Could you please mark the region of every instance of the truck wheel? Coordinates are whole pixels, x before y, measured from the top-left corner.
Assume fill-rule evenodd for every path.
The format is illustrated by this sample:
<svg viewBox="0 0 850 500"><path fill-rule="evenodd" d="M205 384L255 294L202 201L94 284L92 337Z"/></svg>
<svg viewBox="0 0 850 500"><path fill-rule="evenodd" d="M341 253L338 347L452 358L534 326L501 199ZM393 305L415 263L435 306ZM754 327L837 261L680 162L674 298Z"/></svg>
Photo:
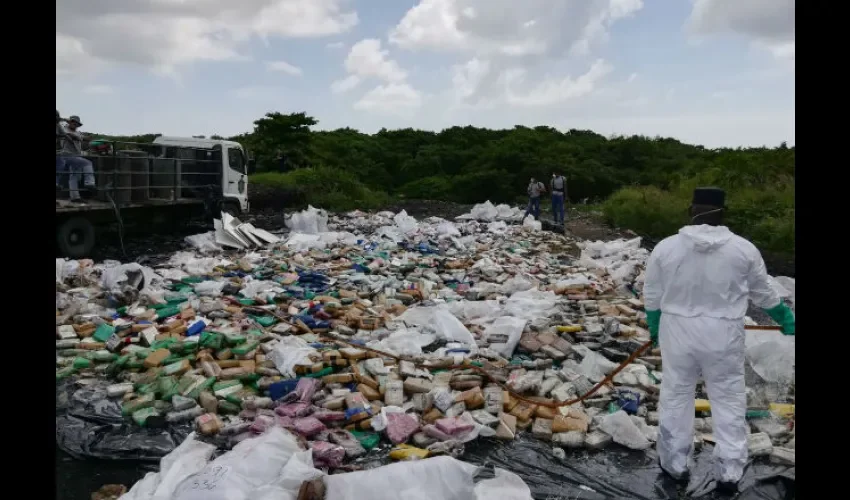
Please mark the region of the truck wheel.
<svg viewBox="0 0 850 500"><path fill-rule="evenodd" d="M87 219L83 217L73 217L62 222L57 230L57 244L62 255L67 257L76 259L89 256L95 245L95 229L93 224Z"/></svg>

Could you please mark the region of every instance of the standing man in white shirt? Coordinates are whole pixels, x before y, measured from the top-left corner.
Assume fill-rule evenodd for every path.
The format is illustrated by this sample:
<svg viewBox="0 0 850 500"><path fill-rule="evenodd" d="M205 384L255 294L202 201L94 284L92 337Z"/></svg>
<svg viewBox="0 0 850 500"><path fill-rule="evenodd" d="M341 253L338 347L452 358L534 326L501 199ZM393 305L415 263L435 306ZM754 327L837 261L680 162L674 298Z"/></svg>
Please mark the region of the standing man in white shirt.
<svg viewBox="0 0 850 500"><path fill-rule="evenodd" d="M563 225L565 222L566 181L565 177L559 174L553 173L550 183L552 207L553 216L555 225Z"/></svg>

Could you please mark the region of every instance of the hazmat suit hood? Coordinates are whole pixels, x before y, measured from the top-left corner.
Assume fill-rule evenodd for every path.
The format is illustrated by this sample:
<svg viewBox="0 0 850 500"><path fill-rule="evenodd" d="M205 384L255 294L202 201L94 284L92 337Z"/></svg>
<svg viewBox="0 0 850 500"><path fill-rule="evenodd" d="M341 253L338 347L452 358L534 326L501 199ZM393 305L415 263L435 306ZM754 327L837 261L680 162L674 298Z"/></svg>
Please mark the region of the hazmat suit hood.
<svg viewBox="0 0 850 500"><path fill-rule="evenodd" d="M731 240L733 234L726 226L696 225L684 226L679 231L679 235L683 237L696 251L705 253L715 251L723 246Z"/></svg>

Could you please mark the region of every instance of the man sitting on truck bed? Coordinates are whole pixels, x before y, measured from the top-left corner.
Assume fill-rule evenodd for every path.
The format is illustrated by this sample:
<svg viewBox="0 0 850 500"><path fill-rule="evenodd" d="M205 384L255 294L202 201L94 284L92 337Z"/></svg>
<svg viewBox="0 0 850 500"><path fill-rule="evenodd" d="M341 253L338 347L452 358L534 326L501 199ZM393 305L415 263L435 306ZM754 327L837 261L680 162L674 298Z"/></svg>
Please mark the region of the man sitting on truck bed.
<svg viewBox="0 0 850 500"><path fill-rule="evenodd" d="M61 155L64 162L64 168L67 168L71 174L69 179L70 199L75 202L82 202L78 188L80 178L83 178L85 188L91 190L95 189L95 180L92 162L82 156L82 145L83 137L82 133L77 131L82 125L79 117L75 115L68 119L67 125L63 126L65 136L62 139L62 148Z"/></svg>

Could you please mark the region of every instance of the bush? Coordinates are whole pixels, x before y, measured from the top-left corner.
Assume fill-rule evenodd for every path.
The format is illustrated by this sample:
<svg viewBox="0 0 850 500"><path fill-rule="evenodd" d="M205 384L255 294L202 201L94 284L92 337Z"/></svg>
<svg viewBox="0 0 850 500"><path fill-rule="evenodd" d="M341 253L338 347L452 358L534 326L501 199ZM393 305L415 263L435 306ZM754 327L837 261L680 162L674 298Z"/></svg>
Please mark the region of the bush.
<svg viewBox="0 0 850 500"><path fill-rule="evenodd" d="M754 243L760 250L783 256L793 256L795 252L795 209L794 200L795 188L793 180L789 178L767 186L727 188L727 203L726 223L731 230ZM654 187L632 187L622 189L611 196L603 205L603 211L609 223L632 230L646 236L659 239L676 233L680 227L688 223L687 209L690 203L694 187L704 184L697 179L688 179L672 187L671 191L663 191Z"/></svg>
<svg viewBox="0 0 850 500"><path fill-rule="evenodd" d="M406 197L412 199L435 200L443 200L451 197L452 183L449 178L441 176L433 176L420 179L407 183L399 189L399 192Z"/></svg>
<svg viewBox="0 0 850 500"><path fill-rule="evenodd" d="M688 221L687 210L690 200L682 198L673 193L661 190L655 187L636 187L621 189L608 198L602 205L603 213L609 223L621 227L630 229L640 234L656 238L661 238L674 234Z"/></svg>
<svg viewBox="0 0 850 500"><path fill-rule="evenodd" d="M249 182L278 193L282 196L289 195L295 203L288 206L298 206L308 203L318 208L334 211L344 211L356 209L372 209L388 204L389 197L386 193L370 189L357 179L351 172L327 167L314 167L294 170L285 173L268 172L252 175Z"/></svg>

